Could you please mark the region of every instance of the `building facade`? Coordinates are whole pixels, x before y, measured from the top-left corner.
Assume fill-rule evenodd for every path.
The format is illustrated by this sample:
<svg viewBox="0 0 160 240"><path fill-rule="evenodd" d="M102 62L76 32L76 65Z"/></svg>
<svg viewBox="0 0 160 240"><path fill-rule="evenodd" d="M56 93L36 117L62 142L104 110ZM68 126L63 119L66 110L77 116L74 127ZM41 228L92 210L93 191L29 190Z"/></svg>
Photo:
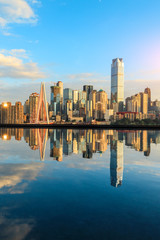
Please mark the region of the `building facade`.
<svg viewBox="0 0 160 240"><path fill-rule="evenodd" d="M117 103L118 105L118 109L119 111L123 111L124 95L124 66L123 59L121 58L117 58L112 60L111 71L111 106L112 108L112 103Z"/></svg>
<svg viewBox="0 0 160 240"><path fill-rule="evenodd" d="M39 94L37 93L32 93L29 97L29 115L30 123L35 123L36 121L38 108L39 100Z"/></svg>
<svg viewBox="0 0 160 240"><path fill-rule="evenodd" d="M84 85L83 87L83 91L85 91L87 95L87 100L89 100L89 96L92 91L93 91L93 86L91 85Z"/></svg>

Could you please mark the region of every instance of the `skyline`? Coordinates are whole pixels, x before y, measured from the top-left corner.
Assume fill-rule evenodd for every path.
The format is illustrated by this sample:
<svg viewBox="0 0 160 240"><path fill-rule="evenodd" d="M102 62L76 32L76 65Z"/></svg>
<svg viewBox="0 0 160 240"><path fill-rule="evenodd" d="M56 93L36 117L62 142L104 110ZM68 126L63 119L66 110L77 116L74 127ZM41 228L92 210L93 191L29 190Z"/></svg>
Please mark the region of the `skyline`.
<svg viewBox="0 0 160 240"><path fill-rule="evenodd" d="M6 1L0 0L0 69L1 97L0 101L8 101L15 102L20 99L23 103L32 92L39 92L39 88L40 82L45 81L46 85L46 93L54 82L63 81L66 88L72 87L72 82L76 83L73 89L81 89L81 86L86 84L93 85L98 90L102 87L110 97L110 90L111 60L118 57L123 58L125 66L125 98L143 90L147 86L151 88L154 99L159 98L158 88L160 87L160 64L158 60L160 57L160 33L159 29L160 21L159 11L160 5L158 1L153 2L142 0L140 4L138 0L133 2L121 1L121 3L116 2L117 9L114 3L96 0L88 1L76 1L71 0L61 1L52 0L44 1L36 1L14 0ZM47 101L51 99L48 93Z"/></svg>

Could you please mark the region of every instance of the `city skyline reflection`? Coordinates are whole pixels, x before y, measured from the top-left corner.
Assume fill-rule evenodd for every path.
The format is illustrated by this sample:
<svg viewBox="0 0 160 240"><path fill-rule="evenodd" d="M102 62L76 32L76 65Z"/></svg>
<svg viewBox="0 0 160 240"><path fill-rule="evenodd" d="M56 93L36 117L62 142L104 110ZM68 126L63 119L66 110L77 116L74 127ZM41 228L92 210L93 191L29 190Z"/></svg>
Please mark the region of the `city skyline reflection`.
<svg viewBox="0 0 160 240"><path fill-rule="evenodd" d="M39 151L40 155L40 160L45 161L46 144L49 140L50 147L50 151L49 155L51 159L61 162L63 161L64 156L68 156L73 154L80 155L85 159L92 159L96 153L101 155L109 149L110 151L110 182L111 186L116 187L120 187L123 183L124 157L124 145L137 151L143 152L145 157L149 157L151 150L151 143L160 143L160 132L142 130L144 131L127 131L105 130L96 130L90 129L88 130L62 129L9 129L0 129L0 138L4 141L10 141L13 137L17 141L25 140L28 145L32 151Z"/></svg>

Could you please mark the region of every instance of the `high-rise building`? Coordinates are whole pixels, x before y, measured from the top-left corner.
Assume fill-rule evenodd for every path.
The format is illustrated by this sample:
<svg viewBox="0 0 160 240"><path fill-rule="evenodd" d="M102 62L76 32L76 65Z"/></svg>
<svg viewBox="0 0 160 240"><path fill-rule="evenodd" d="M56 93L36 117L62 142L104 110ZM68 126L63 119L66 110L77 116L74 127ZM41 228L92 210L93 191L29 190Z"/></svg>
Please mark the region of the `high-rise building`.
<svg viewBox="0 0 160 240"><path fill-rule="evenodd" d="M13 105L12 106L10 102L5 102L7 103L2 103L2 105L0 105L0 123L11 124L19 124L23 123L23 106L21 102L17 102L15 103L17 104Z"/></svg>
<svg viewBox="0 0 160 240"><path fill-rule="evenodd" d="M148 94L146 93L140 93L141 97L141 111L142 113L147 115L148 111Z"/></svg>
<svg viewBox="0 0 160 240"><path fill-rule="evenodd" d="M124 95L124 66L123 59L121 58L117 58L112 60L111 71L111 107L113 103L117 103L118 105L118 111L123 111Z"/></svg>
<svg viewBox="0 0 160 240"><path fill-rule="evenodd" d="M92 119L92 111L93 113L92 108L92 100L87 100L86 103L86 122L90 122Z"/></svg>
<svg viewBox="0 0 160 240"><path fill-rule="evenodd" d="M16 102L15 105L15 113L14 120L15 124L22 124L24 122L23 119L23 106L21 102Z"/></svg>
<svg viewBox="0 0 160 240"><path fill-rule="evenodd" d="M95 106L96 112L96 119L100 120L104 119L104 116L106 112L108 101L108 97L106 92L101 89L102 90L99 90L96 94L96 102Z"/></svg>
<svg viewBox="0 0 160 240"><path fill-rule="evenodd" d="M36 121L37 114L39 101L39 94L37 93L32 93L29 97L29 113L30 123L35 123Z"/></svg>
<svg viewBox="0 0 160 240"><path fill-rule="evenodd" d="M57 86L60 87L60 104L61 114L63 110L63 83L64 82L58 81Z"/></svg>
<svg viewBox="0 0 160 240"><path fill-rule="evenodd" d="M65 108L66 112L65 112L67 119L73 118L72 117L72 110L73 108L72 107L73 105L71 100L67 100L66 103Z"/></svg>
<svg viewBox="0 0 160 240"><path fill-rule="evenodd" d="M13 124L17 123L15 121L15 105L12 105L11 108L11 123Z"/></svg>
<svg viewBox="0 0 160 240"><path fill-rule="evenodd" d="M79 110L81 108L85 108L87 99L87 93L84 91L79 90L78 92L79 92L78 96L79 102Z"/></svg>
<svg viewBox="0 0 160 240"><path fill-rule="evenodd" d="M29 99L27 99L24 104L24 122L29 122Z"/></svg>
<svg viewBox="0 0 160 240"><path fill-rule="evenodd" d="M91 85L84 85L83 88L83 92L84 90L87 94L87 100L89 100L89 96L90 94L93 90L93 86Z"/></svg>
<svg viewBox="0 0 160 240"><path fill-rule="evenodd" d="M78 104L79 94L78 90L73 90L72 94L73 98L73 110L78 110Z"/></svg>
<svg viewBox="0 0 160 240"><path fill-rule="evenodd" d="M51 111L53 111L53 116L57 116L55 115L60 114L62 113L62 109L61 94L61 88L58 86L51 86Z"/></svg>
<svg viewBox="0 0 160 240"><path fill-rule="evenodd" d="M72 102L70 103L73 104L73 98L72 93L72 89L68 88L65 88L63 92L63 99L65 114L66 112L66 104L68 100Z"/></svg>
<svg viewBox="0 0 160 240"><path fill-rule="evenodd" d="M12 123L11 108L11 102L3 102L0 106L0 122L3 124L8 124Z"/></svg>
<svg viewBox="0 0 160 240"><path fill-rule="evenodd" d="M59 81L57 83L58 88L59 86L60 88L60 96L63 103L63 82Z"/></svg>
<svg viewBox="0 0 160 240"><path fill-rule="evenodd" d="M65 88L63 92L64 101L68 100L72 100L72 89L68 88Z"/></svg>
<svg viewBox="0 0 160 240"><path fill-rule="evenodd" d="M89 98L89 100L92 101L92 110L93 112L92 113L93 119L96 119L96 98L97 92L98 91L94 90L90 93Z"/></svg>
<svg viewBox="0 0 160 240"><path fill-rule="evenodd" d="M24 104L24 114L27 114L25 115L29 114L29 99L27 99Z"/></svg>
<svg viewBox="0 0 160 240"><path fill-rule="evenodd" d="M150 110L151 106L151 92L150 88L147 87L144 91L144 93L147 93L148 95L148 110Z"/></svg>

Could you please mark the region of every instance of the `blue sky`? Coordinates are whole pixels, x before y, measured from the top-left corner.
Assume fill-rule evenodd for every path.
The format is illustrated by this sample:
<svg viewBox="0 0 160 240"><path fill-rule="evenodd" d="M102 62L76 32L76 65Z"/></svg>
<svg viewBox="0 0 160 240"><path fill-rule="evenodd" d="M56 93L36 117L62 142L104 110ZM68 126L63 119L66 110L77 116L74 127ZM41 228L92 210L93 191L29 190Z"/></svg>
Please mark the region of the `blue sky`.
<svg viewBox="0 0 160 240"><path fill-rule="evenodd" d="M93 84L96 90L101 88L105 90L110 97L110 71L112 59L118 57L123 57L125 65L125 97L144 90L147 86L151 88L153 99L159 98L160 74L160 0L138 0L131 1L127 0L61 0L0 0L0 102L9 100L13 102L19 100L23 101L27 99L29 94L39 90L41 81L45 81L46 85L48 101L50 97L50 92L49 87L59 80L64 81L64 87L70 87L73 89L81 89L84 84Z"/></svg>

